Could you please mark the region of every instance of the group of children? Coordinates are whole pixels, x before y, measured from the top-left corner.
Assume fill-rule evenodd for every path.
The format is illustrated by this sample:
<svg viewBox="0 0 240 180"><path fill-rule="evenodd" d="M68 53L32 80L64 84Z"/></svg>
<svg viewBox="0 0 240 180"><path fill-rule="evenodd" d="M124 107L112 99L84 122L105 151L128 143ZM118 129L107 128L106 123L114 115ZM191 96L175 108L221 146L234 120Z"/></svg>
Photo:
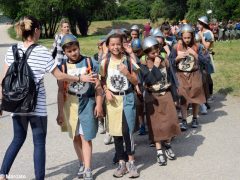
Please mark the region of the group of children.
<svg viewBox="0 0 240 180"><path fill-rule="evenodd" d="M183 25L179 31L177 36L173 36L170 32L170 24L165 24L160 28L152 29L148 37L140 38L140 28L134 24L129 31L125 29L114 29L103 39L98 43L99 52L92 58L82 55L80 51L80 46L76 37L68 33L61 37L60 45L65 56L59 64L60 70L65 73L81 77L81 82L68 83L64 82L58 82L58 112L57 121L63 131L68 131L70 136L73 140L74 147L80 163L78 176L87 180L94 179L91 168L92 152L92 141L96 136L100 118L102 123L104 117L107 136L113 138L116 152L114 160L119 165L112 176L119 178L127 174L131 178L139 177L134 155L135 147L133 134L138 129L140 135L146 135L145 120L147 124L150 144L156 147L157 162L162 166L167 165L167 159L175 160L176 156L172 149L171 144L172 139L188 129L187 118L187 111L191 106L193 116L191 124L191 128L197 128L199 123L197 118L200 106L204 106L210 96L209 91L212 87L212 83L210 74L214 72L214 68L212 54L213 36L209 28L206 17L198 18L199 31L197 36L190 24Z"/></svg>

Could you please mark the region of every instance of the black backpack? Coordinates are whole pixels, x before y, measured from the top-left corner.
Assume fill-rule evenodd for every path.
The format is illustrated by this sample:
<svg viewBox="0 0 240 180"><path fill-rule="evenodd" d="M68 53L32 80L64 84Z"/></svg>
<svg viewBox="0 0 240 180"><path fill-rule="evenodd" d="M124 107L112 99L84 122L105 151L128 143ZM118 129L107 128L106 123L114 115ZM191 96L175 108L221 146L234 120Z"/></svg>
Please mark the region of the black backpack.
<svg viewBox="0 0 240 180"><path fill-rule="evenodd" d="M35 84L33 72L27 62L27 58L28 59L31 52L37 45L38 44L32 44L20 58L19 51L20 51L24 52L20 49L18 49L17 44L16 44L12 46L14 61L10 66L7 71L5 76L2 82L2 105L1 109L5 111L16 113L23 113L34 112L36 106L37 100L38 91L37 89L37 85Z"/></svg>

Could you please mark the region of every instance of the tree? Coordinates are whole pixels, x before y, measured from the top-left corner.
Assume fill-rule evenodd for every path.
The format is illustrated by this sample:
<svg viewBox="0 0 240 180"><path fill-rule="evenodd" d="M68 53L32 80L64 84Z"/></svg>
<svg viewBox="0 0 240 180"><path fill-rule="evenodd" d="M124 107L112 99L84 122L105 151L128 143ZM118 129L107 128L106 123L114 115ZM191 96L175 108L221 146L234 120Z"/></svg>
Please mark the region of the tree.
<svg viewBox="0 0 240 180"><path fill-rule="evenodd" d="M88 31L88 29L93 19L93 17L94 13L99 11L103 9L105 6L107 1L103 0L72 0L65 4L65 10L64 15L65 15L69 18L71 25L71 29L72 33L77 34L76 28L76 24L82 36L86 36Z"/></svg>
<svg viewBox="0 0 240 180"><path fill-rule="evenodd" d="M192 22L196 22L197 18L201 17L199 16L207 15L207 10L212 10L212 13L209 18L215 18L218 20L226 20L239 18L240 7L240 3L239 1L231 0L214 0L208 1L210 0L188 0L188 11L186 14L186 18L192 21Z"/></svg>
<svg viewBox="0 0 240 180"><path fill-rule="evenodd" d="M21 6L22 10L19 14L22 16L26 15L30 15L29 14L39 19L42 25L43 25L44 33L45 37L50 38L48 37L53 37L56 32L58 28L58 23L62 17L64 4L63 5L63 1L59 0L27 0L24 2L22 2Z"/></svg>
<svg viewBox="0 0 240 180"><path fill-rule="evenodd" d="M13 19L15 19L17 16L19 11L15 10L18 9L20 9L20 3L23 1L19 0L0 0L0 5L1 9L4 14L5 15Z"/></svg>
<svg viewBox="0 0 240 180"><path fill-rule="evenodd" d="M107 0L109 1L104 1L104 6L100 9L94 12L93 20L112 20L116 18L117 18L118 14L118 6L115 0Z"/></svg>
<svg viewBox="0 0 240 180"><path fill-rule="evenodd" d="M156 0L152 3L151 7L150 16L152 21L156 21L157 19L161 17L162 18L174 20L182 20L184 17L187 10L187 0Z"/></svg>
<svg viewBox="0 0 240 180"><path fill-rule="evenodd" d="M122 11L124 12L118 15L126 17L128 18L131 19L137 19L150 18L150 13L151 5L153 1L149 0L150 1L142 0L127 0L125 1L120 1L121 4L120 7L122 9L126 11Z"/></svg>
<svg viewBox="0 0 240 180"><path fill-rule="evenodd" d="M150 15L150 19L152 22L156 22L157 21L159 17L163 17L164 15L164 8L165 2L164 4L163 0L155 0L151 6Z"/></svg>
<svg viewBox="0 0 240 180"><path fill-rule="evenodd" d="M188 0L188 4L187 2L188 7L188 11L186 15L186 19L192 22L196 22L199 17L205 15L206 15L206 11L210 8L210 5L208 0Z"/></svg>

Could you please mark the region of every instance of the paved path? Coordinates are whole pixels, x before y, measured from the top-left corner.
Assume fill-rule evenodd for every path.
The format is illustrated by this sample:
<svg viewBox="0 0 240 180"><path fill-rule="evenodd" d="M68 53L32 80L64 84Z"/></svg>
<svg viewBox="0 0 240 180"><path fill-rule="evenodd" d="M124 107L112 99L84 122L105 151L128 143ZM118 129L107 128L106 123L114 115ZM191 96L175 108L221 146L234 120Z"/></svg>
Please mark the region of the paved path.
<svg viewBox="0 0 240 180"><path fill-rule="evenodd" d="M147 136L140 136L136 135L136 162L139 168L141 175L139 179L150 180L160 179L169 180L234 180L239 179L240 170L239 166L240 162L240 109L240 99L229 96L216 95L211 111L208 115L200 117L201 127L196 130L191 129L175 139L173 143L173 147L178 157L177 161L169 161L167 167L161 167L156 164L156 151L148 146ZM47 90L48 115L49 113L47 145L46 179L53 180L65 179L66 180L77 179L75 175L77 172L77 160L71 141L66 133L61 133L55 121L57 111L56 100L56 91L57 93L56 81L52 75L46 75L45 82ZM93 142L94 146L93 155L93 168L96 179L101 180L106 180L113 179L112 174L116 166L112 165L112 159L114 152L114 145L107 146L103 144L104 135L98 134L97 138ZM27 179L33 179L34 175L33 162L32 158L33 150L31 130L29 130L27 139L17 157L11 170L11 175L25 175ZM0 120L0 163L1 163L5 152L12 139L12 124L10 116L6 114ZM8 38L6 31L8 26L0 25L0 67L2 67L5 53L10 44L15 42ZM128 179L127 176L121 179Z"/></svg>

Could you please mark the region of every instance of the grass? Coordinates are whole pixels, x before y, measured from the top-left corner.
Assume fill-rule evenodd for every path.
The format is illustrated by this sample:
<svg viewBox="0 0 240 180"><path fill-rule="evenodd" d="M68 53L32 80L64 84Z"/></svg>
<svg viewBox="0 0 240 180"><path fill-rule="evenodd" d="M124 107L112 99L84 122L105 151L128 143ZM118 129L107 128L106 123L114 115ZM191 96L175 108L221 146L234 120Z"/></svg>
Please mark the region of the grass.
<svg viewBox="0 0 240 180"><path fill-rule="evenodd" d="M240 96L240 75L239 71L240 63L240 49L239 51L240 44L240 40L232 40L234 41L216 42L214 48L215 54L214 58L216 67L216 72L212 75L214 83L214 91L218 93L226 94L230 94L234 96ZM93 22L90 27L89 31L91 35L87 37L82 37L78 38L80 43L81 49L81 53L90 56L94 55L97 51L97 41L104 35L95 35L97 34L101 34L105 31L108 32L108 28L114 25L114 29L118 27L122 24L127 28L132 24L141 24L141 25L145 24L147 20L143 19L144 20L110 21L101 21ZM51 48L54 39L44 39L39 41L39 43L49 48ZM10 28L8 32L11 37L15 39L16 35L13 28Z"/></svg>
<svg viewBox="0 0 240 180"><path fill-rule="evenodd" d="M213 74L214 86L214 90L217 92L224 94L230 94L236 96L240 96L240 75L239 71L240 63L240 50L239 52L240 44L240 40L235 40L231 41L219 42L215 43L214 51L216 52L216 53L214 57L216 66L216 73Z"/></svg>
<svg viewBox="0 0 240 180"><path fill-rule="evenodd" d="M13 26L12 26L8 29L8 33L11 38L14 39L21 40L16 37L16 32Z"/></svg>

